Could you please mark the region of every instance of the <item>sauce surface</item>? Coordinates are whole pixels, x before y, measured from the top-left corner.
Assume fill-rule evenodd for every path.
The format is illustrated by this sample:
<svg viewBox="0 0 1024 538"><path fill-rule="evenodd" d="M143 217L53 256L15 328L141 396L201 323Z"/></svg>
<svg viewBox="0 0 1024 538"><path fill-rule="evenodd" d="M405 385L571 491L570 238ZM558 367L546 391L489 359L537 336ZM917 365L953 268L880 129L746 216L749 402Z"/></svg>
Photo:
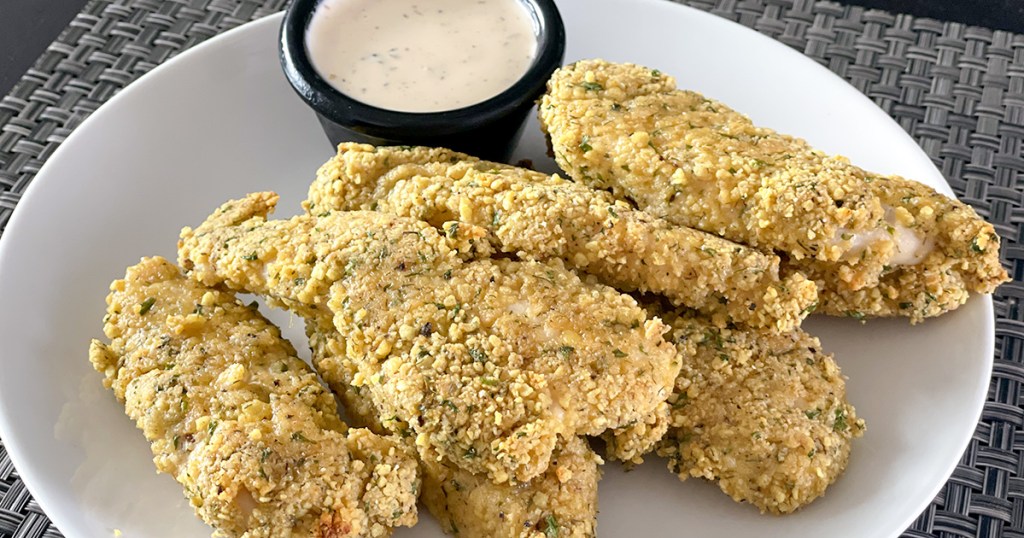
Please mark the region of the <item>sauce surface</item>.
<svg viewBox="0 0 1024 538"><path fill-rule="evenodd" d="M519 0L325 0L316 8L307 30L306 47L314 69L332 86L358 101L385 109L407 112L431 112L457 109L483 101L500 93L517 81L528 69L536 53L537 43L532 18Z"/></svg>

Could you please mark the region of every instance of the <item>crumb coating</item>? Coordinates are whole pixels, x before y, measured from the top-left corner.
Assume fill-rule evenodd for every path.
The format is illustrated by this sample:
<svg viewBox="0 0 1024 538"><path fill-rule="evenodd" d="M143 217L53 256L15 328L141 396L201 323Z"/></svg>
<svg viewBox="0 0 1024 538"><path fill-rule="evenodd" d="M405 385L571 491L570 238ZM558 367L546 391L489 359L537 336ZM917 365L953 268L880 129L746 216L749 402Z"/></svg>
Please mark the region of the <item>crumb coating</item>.
<svg viewBox="0 0 1024 538"><path fill-rule="evenodd" d="M638 65L589 60L563 67L553 75L540 105L541 122L552 143L557 163L575 179L634 200L642 209L676 223L694 227L759 248L786 252L795 259L811 258L838 262L845 252L844 245L831 243L841 229L854 232L874 230L884 218L883 205L869 192L865 179L868 174L839 157L828 156L802 141L755 125L745 116L695 92L677 89L672 76Z"/></svg>
<svg viewBox="0 0 1024 538"><path fill-rule="evenodd" d="M607 431L600 437L605 443L605 456L612 460L622 461L628 468L643 463L643 456L656 450L667 433L672 421L671 407L667 401L662 403L656 411L643 419L624 427Z"/></svg>
<svg viewBox="0 0 1024 538"><path fill-rule="evenodd" d="M354 368L351 384L365 392L386 417L395 416L410 425L423 460L444 460L471 472L486 475L496 482L529 480L545 471L559 436L594 435L649 415L668 395L679 368L674 348L661 337L666 328L640 308L632 298L603 285L585 283L559 263L481 259L463 263L456 248L448 245L472 226L451 225L441 232L420 221L374 212L335 212L275 221L265 221L272 197L257 193L246 199L265 203L229 202L194 230L184 229L179 250L182 265L201 281L265 295L311 319L323 320L324 304L345 344L344 361L317 365L329 381L333 368Z"/></svg>
<svg viewBox="0 0 1024 538"><path fill-rule="evenodd" d="M420 498L448 534L462 536L489 536L505 538L545 538L552 535L567 538L588 538L596 535L597 501L597 484L600 477L600 459L581 438L575 436L560 440L544 473L527 482L495 484L484 475L474 474L442 461L420 460L424 479ZM385 416L351 382L354 371L331 369L326 372L331 379L331 389L342 396L347 416L352 423L382 434L392 431L403 436L408 442L412 442L409 426L397 418ZM344 347L335 331L318 329L310 322L306 326L315 365L330 362Z"/></svg>
<svg viewBox="0 0 1024 538"><path fill-rule="evenodd" d="M145 258L112 285L103 329L111 344L92 341L89 360L151 443L156 468L179 481L197 514L223 536L252 538L289 536L326 538L390 536L394 526L411 526L417 521L416 502L420 481L414 453L392 437L382 437L363 429L348 429L337 414L334 399L280 333L253 307L243 305L230 293L205 288L185 278L177 267L161 258Z"/></svg>
<svg viewBox="0 0 1024 538"><path fill-rule="evenodd" d="M561 440L545 473L526 483L514 484L494 484L484 476L471 474L463 470L435 462L423 462L424 485L421 499L428 509L440 522L445 531L456 536L470 536L510 538L590 538L596 536L600 459L581 437L572 436Z"/></svg>
<svg viewBox="0 0 1024 538"><path fill-rule="evenodd" d="M266 220L280 199L274 192L260 192L225 203L195 229L187 227L182 230L178 245L179 263L187 270L190 277L208 286L226 285L233 290L264 295L276 306L284 307L307 319L333 315L326 307L330 287L337 281L350 276L361 264L376 266L393 261L395 268L407 266L410 273L416 265L443 270L453 267L460 261L480 255L478 248L489 249L489 243L478 239L484 233L469 226L454 227L440 233L427 223L369 211L328 213L315 217L298 217L288 220ZM396 256L391 256L392 245L399 245Z"/></svg>
<svg viewBox="0 0 1024 538"><path fill-rule="evenodd" d="M722 329L693 314L666 310L650 305L672 328L669 336L678 348L683 367L668 402L670 406L670 427L657 452L669 460L669 468L681 478L700 477L711 480L736 501L750 503L764 512L789 513L821 496L847 466L852 440L864 434L864 423L846 400L844 379L830 354L824 353L818 339L799 329L783 334L747 329Z"/></svg>
<svg viewBox="0 0 1024 538"><path fill-rule="evenodd" d="M753 125L747 117L694 92L676 89L674 78L646 67L588 59L556 71L540 104L541 123L551 142L557 162L574 179L634 201L642 210L675 223L702 229L751 246L785 253L787 269L805 272L819 284L820 310L831 314L863 316L906 316L915 321L951 310L964 302L970 292L989 293L1008 277L998 264L999 237L970 207L915 182L897 177L885 177L859 169L840 156L831 156L810 147L805 141ZM921 264L900 266L893 262L898 254L894 223L905 225L939 248ZM871 237L869 244L858 246L858 238Z"/></svg>
<svg viewBox="0 0 1024 538"><path fill-rule="evenodd" d="M798 324L817 300L816 285L795 271L780 279L778 257L689 228L674 225L637 210L606 193L555 176L480 160L463 154L422 147L379 147L357 144L341 144L336 157L320 168L304 206L312 214L331 210L372 209L422 219L439 226L444 222L459 221L484 228L494 249L528 259L560 258L570 266L597 276L604 283L622 290L660 293L675 303L706 312L722 325L729 321L787 331Z"/></svg>
<svg viewBox="0 0 1024 538"><path fill-rule="evenodd" d="M836 276L834 264L807 260L792 264L818 282L822 291L818 311L832 315L860 318L871 317L904 316L916 323L955 309L967 301L971 293L991 294L999 285L1011 279L1000 261L1000 238L992 225L979 217L969 205L948 197L923 184L898 177L880 177L871 182L872 190L886 206L893 208L897 222L933 242L931 250L917 265L900 265L884 268L877 285L853 290L843 279Z"/></svg>

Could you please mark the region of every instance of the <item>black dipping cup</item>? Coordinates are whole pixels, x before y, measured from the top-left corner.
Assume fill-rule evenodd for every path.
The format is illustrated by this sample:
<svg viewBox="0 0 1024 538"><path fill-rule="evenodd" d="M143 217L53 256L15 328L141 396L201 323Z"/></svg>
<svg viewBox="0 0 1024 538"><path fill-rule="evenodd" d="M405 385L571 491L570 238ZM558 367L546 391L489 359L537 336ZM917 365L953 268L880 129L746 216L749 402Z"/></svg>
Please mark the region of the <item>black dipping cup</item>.
<svg viewBox="0 0 1024 538"><path fill-rule="evenodd" d="M416 145L449 148L489 160L506 162L519 139L525 121L535 102L543 92L550 76L562 63L565 46L565 32L562 20L553 0L519 0L537 24L537 54L527 72L508 89L482 102L462 108L438 112L413 113L383 109L360 102L335 89L317 73L308 57L305 42L306 29L320 0L293 0L285 15L280 35L281 62L287 78L296 92L315 112L331 144L350 141L381 145Z"/></svg>

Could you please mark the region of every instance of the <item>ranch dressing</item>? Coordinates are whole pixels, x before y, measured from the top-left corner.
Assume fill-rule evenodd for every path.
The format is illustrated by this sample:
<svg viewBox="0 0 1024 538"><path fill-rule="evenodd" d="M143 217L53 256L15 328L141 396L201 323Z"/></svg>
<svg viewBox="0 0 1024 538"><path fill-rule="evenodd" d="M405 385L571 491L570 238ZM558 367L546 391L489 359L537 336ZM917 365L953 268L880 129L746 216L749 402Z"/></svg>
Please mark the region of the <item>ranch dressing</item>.
<svg viewBox="0 0 1024 538"><path fill-rule="evenodd" d="M315 10L306 32L306 48L314 69L330 84L343 93L361 102L384 109L407 112L434 112L460 108L481 102L502 92L516 82L528 69L536 53L537 43L533 20L521 0L323 0Z"/></svg>

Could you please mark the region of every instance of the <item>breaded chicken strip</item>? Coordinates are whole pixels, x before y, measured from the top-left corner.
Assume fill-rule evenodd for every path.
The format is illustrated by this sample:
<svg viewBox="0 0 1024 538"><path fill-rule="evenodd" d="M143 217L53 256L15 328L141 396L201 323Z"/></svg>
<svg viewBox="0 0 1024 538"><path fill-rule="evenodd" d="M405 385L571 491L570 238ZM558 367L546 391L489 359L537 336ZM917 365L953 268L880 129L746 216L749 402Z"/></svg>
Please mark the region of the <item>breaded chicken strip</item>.
<svg viewBox="0 0 1024 538"><path fill-rule="evenodd" d="M603 188L611 188L656 215L761 248L784 251L797 259L810 258L833 262L841 259L852 246L839 240L842 229L852 234L874 231L884 219L884 207L867 190L868 175L839 158L826 156L799 140L753 125L748 118L695 92L676 89L674 78L646 67L589 60L564 67L552 76L540 108L542 123L551 140L558 164L577 180ZM883 245L887 254L892 241Z"/></svg>
<svg viewBox="0 0 1024 538"><path fill-rule="evenodd" d="M307 320L333 315L327 307L330 287L339 280L351 276L354 270L372 261L373 268L393 260L393 269L400 274L439 269L443 271L455 267L460 261L489 253L489 243L478 239L485 233L470 226L453 225L440 233L427 223L373 212L353 212L324 215L328 228L321 227L321 218L300 217L285 221L266 221L266 215L272 212L279 198L275 193L263 192L225 203L197 229L183 228L179 242L179 262L190 272L190 276L208 286L227 285L230 289L265 295L273 305L289 309ZM377 258L364 262L363 257Z"/></svg>
<svg viewBox="0 0 1024 538"><path fill-rule="evenodd" d="M846 467L853 438L863 435L865 425L845 398L845 382L831 355L824 353L818 339L799 329L783 334L751 329L722 329L695 314L665 310L654 303L647 305L653 315L660 315L672 328L670 334L683 364L670 404L670 427L657 452L669 460L670 469L682 479L692 476L716 481L721 489L735 500L752 504L764 512L788 513L818 498Z"/></svg>
<svg viewBox="0 0 1024 538"><path fill-rule="evenodd" d="M197 229L183 229L179 252L182 264L196 280L265 295L322 325L324 305L333 313L333 324L346 344L345 361L318 365L327 378L332 368L353 368L352 385L364 391L378 409L411 425L422 459L434 461L442 458L472 473L483 473L496 482L529 480L545 471L559 437L596 434L649 416L668 395L679 367L673 347L661 338L666 327L646 314L632 298L605 286L585 283L560 264L483 259L464 264L452 241L471 244L460 235L469 225L454 223L445 227L445 236L424 222L375 212L332 212L319 217L304 215L281 221L266 221L276 198L258 194L226 204Z"/></svg>
<svg viewBox="0 0 1024 538"><path fill-rule="evenodd" d="M394 526L412 526L417 520L416 499L420 483L414 452L395 440L360 429L347 429L338 416L333 398L276 328L253 308L242 305L231 293L207 289L183 277L178 268L161 258L146 258L111 285L104 331L111 340L109 345L94 340L90 348L90 360L150 442L158 470L172 475L183 487L198 515L221 535L244 538L293 536L330 538L389 536Z"/></svg>
<svg viewBox="0 0 1024 538"><path fill-rule="evenodd" d="M572 267L592 274L620 290L660 292L674 302L706 312L723 325L729 321L787 331L798 324L817 300L816 285L797 272L780 279L778 258L694 229L671 225L637 210L605 193L555 176L480 160L464 154L422 147L379 147L348 143L339 145L338 155L319 169L305 206L312 215L335 210L372 209L425 220L439 226L452 220L485 228L495 249L530 259L560 258Z"/></svg>
<svg viewBox="0 0 1024 538"><path fill-rule="evenodd" d="M561 440L553 454L548 470L528 482L515 484L494 484L485 475L473 474L442 462L423 462L424 483L421 499L428 509L439 521L446 532L456 536L516 538L543 538L553 536L561 538L591 538L596 536L599 469L600 459L582 438L572 436Z"/></svg>
<svg viewBox="0 0 1024 538"><path fill-rule="evenodd" d="M553 453L550 465L544 473L528 482L495 484L485 476L468 472L446 462L422 461L423 482L420 498L448 533L460 536L482 536L508 538L544 538L550 536L565 538L582 538L595 536L597 509L597 483L600 477L600 460L580 437L570 437L561 441ZM332 390L343 396L346 414L353 423L383 434L392 430L412 442L411 430L405 423L395 418L381 415L371 400L361 395L359 389L351 385L351 378L341 379L347 370L325 370ZM333 329L321 333L310 323L306 323L314 364L321 364L344 358L344 346Z"/></svg>
<svg viewBox="0 0 1024 538"><path fill-rule="evenodd" d="M997 234L968 206L935 193L932 189L901 178L884 178L851 165L845 158L826 155L800 140L753 125L747 117L694 92L677 89L673 78L645 67L589 59L556 71L540 104L540 117L560 166L574 179L634 201L641 209L679 225L692 226L753 247L786 253L792 268L810 272L822 287L822 305L824 312L868 316L905 315L916 321L960 306L970 292L989 293L1008 277L999 262ZM955 217L945 222L946 213L955 212Z"/></svg>
<svg viewBox="0 0 1024 538"><path fill-rule="evenodd" d="M805 272L821 286L819 311L827 314L860 318L870 316L905 316L916 322L955 309L967 300L970 292L990 293L1001 283L1009 279L1007 272L1001 265L999 256L1000 240L991 224L981 219L970 206L943 195L920 183L898 177L878 177L871 184L871 190L885 206L893 208L893 214L917 235L926 238L927 246L911 264L895 264L885 267L876 285L855 290L834 278L835 264L809 260L787 264Z"/></svg>

